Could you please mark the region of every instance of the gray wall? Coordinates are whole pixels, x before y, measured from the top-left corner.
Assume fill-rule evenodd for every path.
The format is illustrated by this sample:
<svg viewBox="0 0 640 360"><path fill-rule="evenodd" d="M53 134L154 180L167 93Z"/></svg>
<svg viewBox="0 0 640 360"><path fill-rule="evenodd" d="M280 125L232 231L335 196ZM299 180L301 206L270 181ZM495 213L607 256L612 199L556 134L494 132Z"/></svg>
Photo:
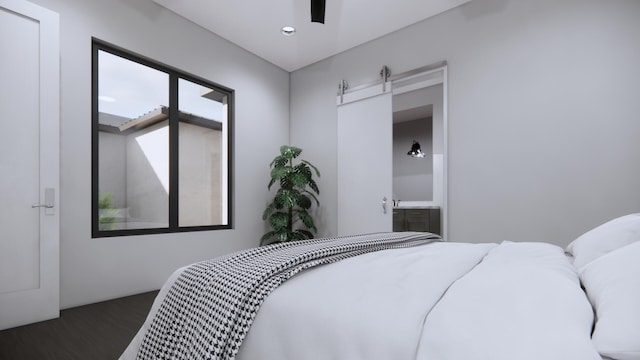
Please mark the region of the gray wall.
<svg viewBox="0 0 640 360"><path fill-rule="evenodd" d="M59 13L61 25L61 279L61 304L62 308L158 289L176 267L256 245L264 230L261 214L269 196L265 188L269 178L269 163L280 146L289 141L289 74L267 62L181 18L149 0L124 1L48 0L33 0L38 4ZM236 90L235 137L234 230L91 239L91 40L93 36Z"/></svg>
<svg viewBox="0 0 640 360"><path fill-rule="evenodd" d="M180 226L197 226L222 224L222 187L221 182L222 174L222 132L186 123L180 123L180 141L179 162L180 166L179 191L180 200L179 205L179 220Z"/></svg>
<svg viewBox="0 0 640 360"><path fill-rule="evenodd" d="M393 111L395 112L423 105L432 105L432 129L433 153L438 154L444 154L444 149L443 108L443 85L439 84L393 96Z"/></svg>
<svg viewBox="0 0 640 360"><path fill-rule="evenodd" d="M336 234L336 89L340 79L347 79L353 86L376 79L382 66L387 65L395 74L443 60L449 63L449 143L448 176L450 240L478 242L510 240L519 241L544 241L565 245L583 232L611 218L640 210L640 114L640 70L640 2L633 0L475 0L465 5L292 73L291 80L291 141L305 149L306 156L324 172L319 184L322 190L319 226L324 235Z"/></svg>

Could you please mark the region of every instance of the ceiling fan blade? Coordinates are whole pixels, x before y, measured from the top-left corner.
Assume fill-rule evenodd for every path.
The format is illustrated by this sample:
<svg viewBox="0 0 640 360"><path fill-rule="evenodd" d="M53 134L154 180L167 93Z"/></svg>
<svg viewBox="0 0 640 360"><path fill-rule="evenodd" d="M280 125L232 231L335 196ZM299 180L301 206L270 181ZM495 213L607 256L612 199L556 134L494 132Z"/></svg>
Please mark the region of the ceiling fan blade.
<svg viewBox="0 0 640 360"><path fill-rule="evenodd" d="M316 22L324 24L325 14L325 0L311 0L311 20L312 22Z"/></svg>

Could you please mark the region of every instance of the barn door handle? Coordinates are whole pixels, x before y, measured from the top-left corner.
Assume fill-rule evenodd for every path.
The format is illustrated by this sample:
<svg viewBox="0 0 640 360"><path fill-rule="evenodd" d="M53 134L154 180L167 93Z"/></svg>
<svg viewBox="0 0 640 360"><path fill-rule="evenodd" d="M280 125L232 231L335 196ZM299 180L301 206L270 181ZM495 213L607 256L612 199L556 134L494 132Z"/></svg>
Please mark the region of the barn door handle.
<svg viewBox="0 0 640 360"><path fill-rule="evenodd" d="M386 214L387 212L387 198L385 197L383 197L382 202L383 213Z"/></svg>

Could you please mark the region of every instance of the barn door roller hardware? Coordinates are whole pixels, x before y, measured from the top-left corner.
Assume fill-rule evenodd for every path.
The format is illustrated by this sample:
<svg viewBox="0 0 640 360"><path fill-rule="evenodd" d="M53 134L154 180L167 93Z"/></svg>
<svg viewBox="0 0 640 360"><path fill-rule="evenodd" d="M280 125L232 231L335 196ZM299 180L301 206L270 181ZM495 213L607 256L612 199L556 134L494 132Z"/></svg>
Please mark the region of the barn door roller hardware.
<svg viewBox="0 0 640 360"><path fill-rule="evenodd" d="M345 80L341 80L338 86L338 94L340 97L340 102L342 105L344 95L347 89L354 91L372 86L373 85L377 85L380 80L376 80L375 82L371 83L364 84L351 89L349 87L349 83ZM382 81L383 89L383 93L387 91L386 84L389 80L391 74L390 70L385 64L380 71L379 74Z"/></svg>
<svg viewBox="0 0 640 360"><path fill-rule="evenodd" d="M391 75L390 69L385 65L384 65L381 70L380 72L380 76L382 79L383 88L383 92L386 92L386 84L390 75Z"/></svg>

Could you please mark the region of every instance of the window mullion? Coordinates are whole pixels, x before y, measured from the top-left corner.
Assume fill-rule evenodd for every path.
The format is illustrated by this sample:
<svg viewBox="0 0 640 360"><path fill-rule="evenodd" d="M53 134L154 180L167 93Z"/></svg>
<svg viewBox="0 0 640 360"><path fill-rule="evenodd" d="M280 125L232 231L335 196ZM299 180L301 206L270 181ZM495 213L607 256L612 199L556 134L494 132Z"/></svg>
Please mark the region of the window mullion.
<svg viewBox="0 0 640 360"><path fill-rule="evenodd" d="M179 125L178 90L178 76L174 73L170 73L169 82L169 169L169 228L177 231L179 222L178 216L179 216L178 192L179 186L179 162Z"/></svg>

